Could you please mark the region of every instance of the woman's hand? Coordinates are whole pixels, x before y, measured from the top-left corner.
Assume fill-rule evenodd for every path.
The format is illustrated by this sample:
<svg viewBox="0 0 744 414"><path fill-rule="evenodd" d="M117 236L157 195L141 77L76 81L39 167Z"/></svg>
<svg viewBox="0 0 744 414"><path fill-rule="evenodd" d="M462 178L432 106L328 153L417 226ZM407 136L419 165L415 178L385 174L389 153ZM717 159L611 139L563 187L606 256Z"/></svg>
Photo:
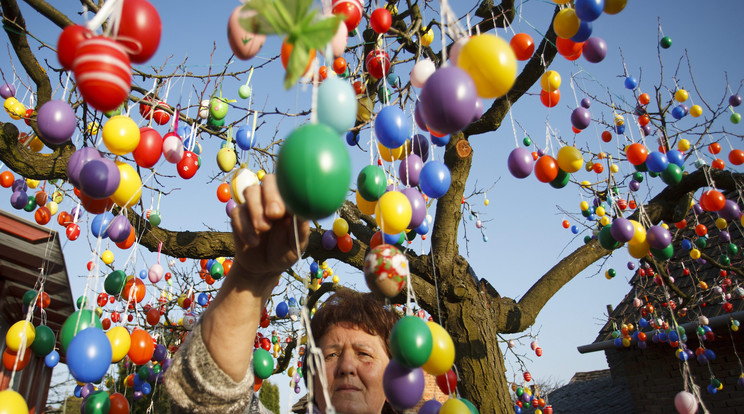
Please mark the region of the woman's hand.
<svg viewBox="0 0 744 414"><path fill-rule="evenodd" d="M231 213L235 247L234 263L217 296L204 313L201 323L202 338L210 354L219 367L236 382L243 380L250 368L254 340L264 306L281 273L290 268L298 259L308 242L309 224L293 217L288 212L277 188L276 179L273 175L266 175L261 186L251 186L244 191L245 204L235 207Z"/></svg>
<svg viewBox="0 0 744 414"><path fill-rule="evenodd" d="M307 245L309 230L309 224L296 218L289 213L279 193L275 176L270 174L263 177L262 184L246 188L244 192L245 203L234 208L231 213L233 232L235 244L235 257L230 277L242 279L264 289L274 287L280 274L289 268L297 261Z"/></svg>

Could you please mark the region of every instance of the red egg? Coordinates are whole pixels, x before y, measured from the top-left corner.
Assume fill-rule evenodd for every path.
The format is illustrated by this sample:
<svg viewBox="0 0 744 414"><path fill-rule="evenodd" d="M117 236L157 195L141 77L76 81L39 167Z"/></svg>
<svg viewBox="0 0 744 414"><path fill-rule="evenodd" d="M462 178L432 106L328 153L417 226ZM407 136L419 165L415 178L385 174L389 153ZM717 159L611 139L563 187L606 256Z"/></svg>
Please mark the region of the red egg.
<svg viewBox="0 0 744 414"><path fill-rule="evenodd" d="M81 41L74 58L73 69L78 89L86 102L94 108L104 112L115 109L126 100L131 86L131 70L129 58L122 46L115 41L102 36L98 36Z"/></svg>
<svg viewBox="0 0 744 414"><path fill-rule="evenodd" d="M66 235L69 240L72 241L76 240L80 235L80 228L77 224L73 223L71 223L66 226Z"/></svg>
<svg viewBox="0 0 744 414"><path fill-rule="evenodd" d="M392 18L391 14L387 9L383 8L379 8L374 10L370 17L370 24L372 28L375 32L379 34L383 34L387 32L390 28L392 23Z"/></svg>
<svg viewBox="0 0 744 414"><path fill-rule="evenodd" d="M354 31L361 21L362 13L362 5L360 1L356 0L334 0L332 4L332 14L337 15L342 14L346 16L345 23L348 32Z"/></svg>
<svg viewBox="0 0 744 414"><path fill-rule="evenodd" d="M71 70L74 62L76 52L79 45L83 40L92 35L90 31L85 26L79 25L69 25L63 30L58 39L57 46L57 54L59 62L65 70Z"/></svg>
<svg viewBox="0 0 744 414"><path fill-rule="evenodd" d="M154 55L159 45L162 29L162 24L158 13L155 7L146 0L124 0L116 39L120 43L127 49L131 61L135 63L144 63Z"/></svg>
<svg viewBox="0 0 744 414"><path fill-rule="evenodd" d="M381 49L373 49L367 56L365 60L365 66L370 76L377 79L381 79L390 73L390 59L388 53Z"/></svg>
<svg viewBox="0 0 744 414"><path fill-rule="evenodd" d="M184 179L189 179L193 177L196 173L199 167L199 160L197 155L190 151L185 151L183 157L177 164L177 170L180 177Z"/></svg>

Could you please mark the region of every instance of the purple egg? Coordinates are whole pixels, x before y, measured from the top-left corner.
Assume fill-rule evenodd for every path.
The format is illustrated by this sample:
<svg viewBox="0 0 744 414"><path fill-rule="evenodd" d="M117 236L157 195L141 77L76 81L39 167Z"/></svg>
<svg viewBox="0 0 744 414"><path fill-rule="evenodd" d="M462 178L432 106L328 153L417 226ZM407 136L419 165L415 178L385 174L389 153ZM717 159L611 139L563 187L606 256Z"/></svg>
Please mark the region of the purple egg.
<svg viewBox="0 0 744 414"><path fill-rule="evenodd" d="M144 397L144 393L141 391L134 391L133 394L133 398L135 401L139 401L140 400Z"/></svg>
<svg viewBox="0 0 744 414"><path fill-rule="evenodd" d="M170 366L172 362L171 358L167 358L161 363L162 371L160 372L164 372L167 371Z"/></svg>
<svg viewBox="0 0 744 414"><path fill-rule="evenodd" d="M702 214L703 212L702 206L698 203L697 203L693 205L693 212L696 214Z"/></svg>
<svg viewBox="0 0 744 414"><path fill-rule="evenodd" d="M337 238L335 234L331 230L327 230L322 236L321 243L323 248L327 250L331 250L335 248L337 244Z"/></svg>
<svg viewBox="0 0 744 414"><path fill-rule="evenodd" d="M383 388L388 401L396 410L405 410L413 407L421 400L425 386L425 382L423 369L419 368L410 369L401 365L393 359L391 359L383 375Z"/></svg>
<svg viewBox="0 0 744 414"><path fill-rule="evenodd" d="M641 126L641 130L644 136L647 136L651 134L652 132L652 130L650 124L646 124L646 125Z"/></svg>
<svg viewBox="0 0 744 414"><path fill-rule="evenodd" d="M646 238L651 248L661 250L667 247L672 241L671 233L663 227L658 225L650 227L647 231L647 236Z"/></svg>
<svg viewBox="0 0 744 414"><path fill-rule="evenodd" d="M443 134L449 134L461 130L472 122L476 106L477 92L471 77L463 70L455 66L450 66L438 69L426 82L420 94L421 110L423 118L430 130Z"/></svg>
<svg viewBox="0 0 744 414"><path fill-rule="evenodd" d="M438 414L442 406L442 404L436 400L427 400L421 407L418 412L418 414Z"/></svg>
<svg viewBox="0 0 744 414"><path fill-rule="evenodd" d="M737 203L733 200L727 199L725 203L724 208L719 211L718 212L719 217L723 218L728 221L738 220L741 215L741 210Z"/></svg>
<svg viewBox="0 0 744 414"><path fill-rule="evenodd" d="M417 189L409 187L402 190L401 192L407 197L412 209L412 216L408 228L413 229L417 228L426 218L426 203L421 193Z"/></svg>
<svg viewBox="0 0 744 414"><path fill-rule="evenodd" d="M639 182L635 180L631 180L629 183L629 189L634 192L639 190L640 188L640 182Z"/></svg>
<svg viewBox="0 0 744 414"><path fill-rule="evenodd" d="M545 155L545 150L541 148L537 149L538 158L539 157L543 157L541 156Z"/></svg>
<svg viewBox="0 0 744 414"><path fill-rule="evenodd" d="M37 120L39 131L41 133L40 137L47 145L60 145L70 140L76 129L76 118L73 110L68 103L62 100L51 100L42 105L38 111Z"/></svg>
<svg viewBox="0 0 744 414"><path fill-rule="evenodd" d="M591 99L587 97L586 97L581 100L581 106L584 108L590 108L591 104Z"/></svg>
<svg viewBox="0 0 744 414"><path fill-rule="evenodd" d="M519 147L510 152L508 159L508 168L511 174L518 179L522 179L528 177L533 170L534 162L532 155L527 148Z"/></svg>
<svg viewBox="0 0 744 414"><path fill-rule="evenodd" d="M82 216L85 211L82 207L78 206L74 206L70 211L70 214L73 219L75 219L79 220Z"/></svg>
<svg viewBox="0 0 744 414"><path fill-rule="evenodd" d="M635 232L635 228L631 221L623 217L619 217L613 221L610 230L612 237L620 243L624 243L630 241L633 237Z"/></svg>
<svg viewBox="0 0 744 414"><path fill-rule="evenodd" d="M11 188L13 192L20 191L25 192L28 190L28 186L25 179L15 179L13 183L11 187Z"/></svg>
<svg viewBox="0 0 744 414"><path fill-rule="evenodd" d="M427 138L422 134L415 134L411 141L412 152L420 157L423 162L427 161L429 154L430 144Z"/></svg>
<svg viewBox="0 0 744 414"><path fill-rule="evenodd" d="M109 237L113 242L118 243L125 241L129 236L131 232L132 228L126 216L124 215L117 215L111 222L107 231Z"/></svg>
<svg viewBox="0 0 744 414"><path fill-rule="evenodd" d="M742 102L742 98L740 95L736 94L733 95L729 97L729 104L734 107L738 107Z"/></svg>
<svg viewBox="0 0 744 414"><path fill-rule="evenodd" d="M591 114L589 110L584 107L579 107L574 109L571 115L571 122L574 127L580 130L582 130L588 127L591 121Z"/></svg>
<svg viewBox="0 0 744 414"><path fill-rule="evenodd" d="M731 241L731 237L729 232L725 230L722 230L719 234L719 239L723 242L727 243Z"/></svg>
<svg viewBox="0 0 744 414"><path fill-rule="evenodd" d="M474 122L480 119L483 113L484 107L483 102L481 98L476 98L475 105L472 122Z"/></svg>
<svg viewBox="0 0 744 414"><path fill-rule="evenodd" d="M83 385L81 389L81 394L82 398L87 398L88 395L94 391L95 391L95 387L92 383L88 383L84 385Z"/></svg>
<svg viewBox="0 0 744 414"><path fill-rule="evenodd" d="M92 160L102 158L101 154L96 148L90 147L83 147L74 152L71 156L66 167L67 171L68 181L76 187L80 186L79 176L82 168L86 163Z"/></svg>
<svg viewBox="0 0 744 414"><path fill-rule="evenodd" d="M14 97L16 93L16 88L11 84L5 84L1 86L0 87L0 95L3 99L7 99L11 97Z"/></svg>
<svg viewBox="0 0 744 414"><path fill-rule="evenodd" d="M584 43L583 50L583 55L585 59L591 63L598 63L602 61L606 56L607 52L607 45L605 41L601 38L597 37L591 37Z"/></svg>
<svg viewBox="0 0 744 414"><path fill-rule="evenodd" d="M231 212L237 205L237 203L232 199L230 199L226 204L225 210L227 215L230 216Z"/></svg>
<svg viewBox="0 0 744 414"><path fill-rule="evenodd" d="M28 194L23 191L14 191L11 195L10 202L12 206L16 209L23 209L27 205L28 199Z"/></svg>
<svg viewBox="0 0 744 414"><path fill-rule="evenodd" d="M120 172L115 163L109 159L103 158L92 160L85 164L81 170L79 176L80 190L93 199L102 199L110 197L118 188L120 181Z"/></svg>
<svg viewBox="0 0 744 414"><path fill-rule="evenodd" d="M162 344L157 344L154 351L152 359L154 361L158 361L158 362L162 361L166 358L167 354L167 348Z"/></svg>
<svg viewBox="0 0 744 414"><path fill-rule="evenodd" d="M420 101L417 101L415 105L414 114L414 119L419 128L423 130L428 131L428 129L425 121L424 120L422 112L421 107L422 106Z"/></svg>
<svg viewBox="0 0 744 414"><path fill-rule="evenodd" d="M419 176L424 164L421 158L415 154L411 154L402 161L399 166L399 177L404 184L410 186L417 186L419 182Z"/></svg>

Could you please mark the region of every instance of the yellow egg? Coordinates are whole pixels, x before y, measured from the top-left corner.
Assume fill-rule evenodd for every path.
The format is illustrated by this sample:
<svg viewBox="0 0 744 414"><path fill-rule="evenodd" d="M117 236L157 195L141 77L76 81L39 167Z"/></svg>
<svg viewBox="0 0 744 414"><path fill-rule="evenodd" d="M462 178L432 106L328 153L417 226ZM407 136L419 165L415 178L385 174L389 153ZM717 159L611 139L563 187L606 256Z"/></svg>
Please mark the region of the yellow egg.
<svg viewBox="0 0 744 414"><path fill-rule="evenodd" d="M678 149L683 152L685 152L689 150L690 148L690 142L686 139L681 139L678 143Z"/></svg>
<svg viewBox="0 0 744 414"><path fill-rule="evenodd" d="M677 101L681 103L681 102L685 102L688 99L689 95L687 91L683 89L680 89L676 91L674 96Z"/></svg>
<svg viewBox="0 0 744 414"><path fill-rule="evenodd" d="M339 281L339 277L336 275L334 275L332 279L332 281L334 284L338 284Z"/></svg>
<svg viewBox="0 0 744 414"><path fill-rule="evenodd" d="M602 226L606 226L610 224L610 220L609 216L605 215L600 219L600 223Z"/></svg>
<svg viewBox="0 0 744 414"><path fill-rule="evenodd" d="M434 37L433 29L429 29L429 30L425 32L423 36L421 36L421 42L422 46L426 47L430 45L433 41Z"/></svg>
<svg viewBox="0 0 744 414"><path fill-rule="evenodd" d="M587 201L583 201L580 203L580 207L581 211L585 211L589 209L589 203Z"/></svg>
<svg viewBox="0 0 744 414"><path fill-rule="evenodd" d="M42 140L38 137L34 137L29 143L29 148L34 152L39 152L44 148L44 144Z"/></svg>
<svg viewBox="0 0 744 414"><path fill-rule="evenodd" d="M256 175L259 181L262 181L266 174L267 173L263 170L261 169L256 172Z"/></svg>
<svg viewBox="0 0 744 414"><path fill-rule="evenodd" d="M27 177L26 182L29 188L33 189L37 188L40 182L41 181L37 180L28 178Z"/></svg>
<svg viewBox="0 0 744 414"><path fill-rule="evenodd" d="M598 217L602 217L604 216L606 212L603 206L598 206L595 211L595 213Z"/></svg>
<svg viewBox="0 0 744 414"><path fill-rule="evenodd" d="M549 93L559 88L561 84L561 77L558 72L553 70L549 70L542 75L540 82L542 89Z"/></svg>
<svg viewBox="0 0 744 414"><path fill-rule="evenodd" d="M110 265L114 260L114 256L113 252L109 250L105 250L102 254L101 258L103 262L107 265Z"/></svg>
<svg viewBox="0 0 744 414"><path fill-rule="evenodd" d="M694 260L696 260L700 258L701 257L701 253L700 250L696 249L692 249L690 252L690 257Z"/></svg>
<svg viewBox="0 0 744 414"><path fill-rule="evenodd" d="M718 229L722 230L726 228L727 226L727 221L724 219L719 217L716 221L715 224Z"/></svg>
<svg viewBox="0 0 744 414"><path fill-rule="evenodd" d="M696 118L702 115L703 111L702 107L699 105L692 105L690 108L689 112L692 117Z"/></svg>

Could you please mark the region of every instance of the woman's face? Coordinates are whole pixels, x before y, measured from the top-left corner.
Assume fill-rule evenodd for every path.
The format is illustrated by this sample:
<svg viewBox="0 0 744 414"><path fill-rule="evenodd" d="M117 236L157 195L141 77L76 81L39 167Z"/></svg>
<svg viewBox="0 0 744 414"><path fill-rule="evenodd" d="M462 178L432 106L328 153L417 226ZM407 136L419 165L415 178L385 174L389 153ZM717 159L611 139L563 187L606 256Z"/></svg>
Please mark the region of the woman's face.
<svg viewBox="0 0 744 414"><path fill-rule="evenodd" d="M371 335L359 329L337 325L333 325L326 332L318 344L323 354L325 362L328 391L331 401L337 412L348 414L379 414L385 402L385 398L382 382L385 369L389 361L382 338L378 336ZM314 378L314 388L317 402L321 411L325 412L327 404L324 398L319 378Z"/></svg>

